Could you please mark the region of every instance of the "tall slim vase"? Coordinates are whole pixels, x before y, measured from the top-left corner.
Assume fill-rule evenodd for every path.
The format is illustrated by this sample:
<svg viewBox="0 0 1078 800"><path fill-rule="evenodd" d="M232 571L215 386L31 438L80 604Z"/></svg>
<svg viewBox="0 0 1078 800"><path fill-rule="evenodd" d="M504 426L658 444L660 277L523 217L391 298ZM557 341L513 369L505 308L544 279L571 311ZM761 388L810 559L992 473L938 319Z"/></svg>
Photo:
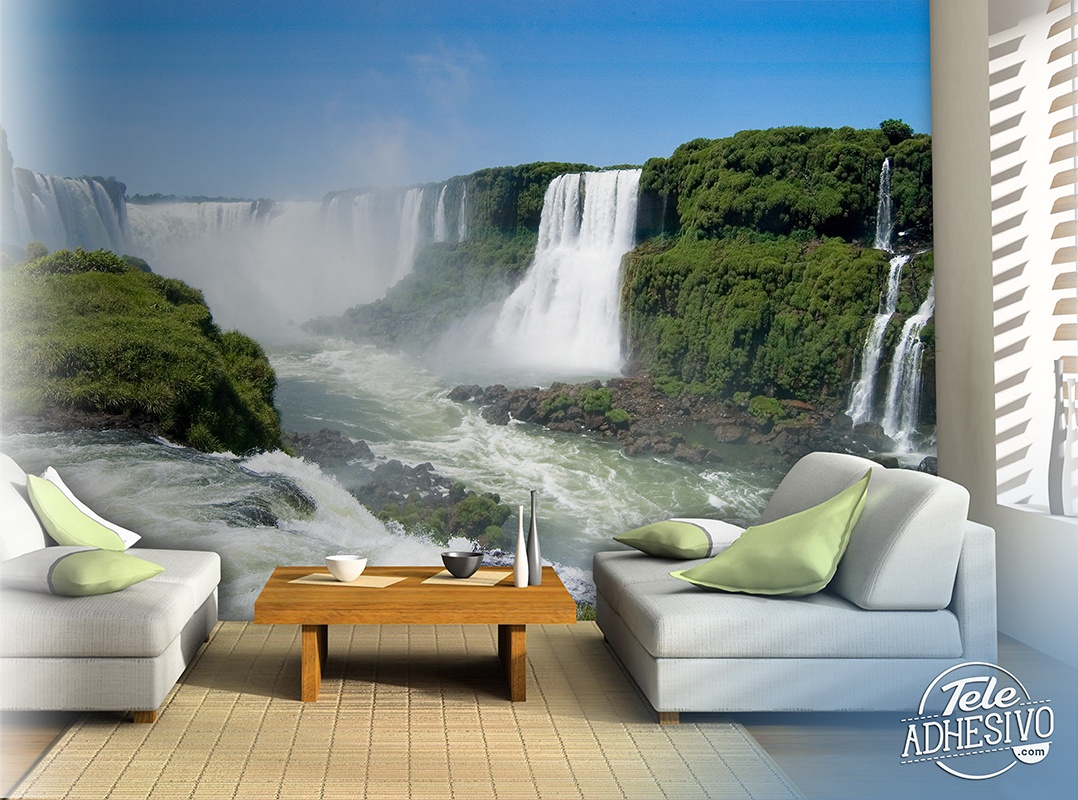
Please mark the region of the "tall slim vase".
<svg viewBox="0 0 1078 800"><path fill-rule="evenodd" d="M516 549L514 559L513 574L515 587L524 587L528 585L529 575L527 551L524 529L524 505L519 505L518 533Z"/></svg>
<svg viewBox="0 0 1078 800"><path fill-rule="evenodd" d="M1053 515L1064 515L1063 493L1064 465L1067 435L1067 424L1063 399L1064 386L1061 360L1056 360L1054 364L1055 378L1055 399L1051 433L1048 470L1048 491L1049 513Z"/></svg>
<svg viewBox="0 0 1078 800"><path fill-rule="evenodd" d="M1062 476L1062 492L1063 514L1067 516L1078 516L1078 383L1074 379L1067 381L1068 390L1066 404L1066 439L1064 445L1064 454Z"/></svg>
<svg viewBox="0 0 1078 800"><path fill-rule="evenodd" d="M531 508L531 513L526 546L527 550L528 570L529 577L528 581L529 585L541 586L542 572L542 566L537 529L536 495L536 491L532 490L530 494Z"/></svg>

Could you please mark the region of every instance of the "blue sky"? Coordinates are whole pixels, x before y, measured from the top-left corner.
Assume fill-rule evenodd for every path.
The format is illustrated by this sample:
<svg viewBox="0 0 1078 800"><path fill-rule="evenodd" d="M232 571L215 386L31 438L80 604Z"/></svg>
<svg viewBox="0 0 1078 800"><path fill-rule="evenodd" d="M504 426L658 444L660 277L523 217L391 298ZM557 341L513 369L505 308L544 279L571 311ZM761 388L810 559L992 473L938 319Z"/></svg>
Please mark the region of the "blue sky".
<svg viewBox="0 0 1078 800"><path fill-rule="evenodd" d="M334 189L433 181L487 167L547 160L582 162L600 166L644 162L694 138L726 136L743 129L791 125L875 127L883 118L901 118L919 131L930 132L928 0L762 0L567 2L356 0L352 2L251 1L2 0L3 95L0 115L16 165L48 174L116 176L135 193L315 199Z"/></svg>

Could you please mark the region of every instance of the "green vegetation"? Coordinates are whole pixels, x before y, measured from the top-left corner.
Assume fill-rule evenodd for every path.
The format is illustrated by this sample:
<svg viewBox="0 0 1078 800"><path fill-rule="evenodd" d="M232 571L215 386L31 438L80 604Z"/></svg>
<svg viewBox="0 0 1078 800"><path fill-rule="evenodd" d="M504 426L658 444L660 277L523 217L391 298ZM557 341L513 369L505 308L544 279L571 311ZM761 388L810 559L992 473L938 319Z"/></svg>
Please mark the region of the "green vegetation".
<svg viewBox="0 0 1078 800"><path fill-rule="evenodd" d="M388 291L384 299L349 309L341 318L315 320L306 326L313 331L386 344L424 347L438 338L448 327L487 305L504 300L521 279L534 254L545 192L552 179L562 174L595 169L582 163L539 162L509 167L490 168L447 180L445 200L451 227L460 224L454 217L465 195L467 239L460 243L434 243L419 253L411 273ZM428 202L433 202L437 193L428 191Z"/></svg>
<svg viewBox="0 0 1078 800"><path fill-rule="evenodd" d="M2 415L41 415L65 409L114 415L148 426L177 441L205 451L269 449L281 446L280 420L272 401L277 379L259 343L238 332L220 332L200 292L178 280L157 276L105 250L87 252L80 249L43 255L3 272Z"/></svg>
<svg viewBox="0 0 1078 800"><path fill-rule="evenodd" d="M632 370L650 374L659 390L668 395L744 395L738 404L764 419L782 422L780 400L793 399L835 407L846 398L855 365L888 273L887 255L873 249L881 165L890 158L895 229L905 232L902 247L931 246L931 139L900 120L887 119L874 129L790 127L743 131L722 139L698 139L679 146L668 158L652 158L643 167L638 221L639 246L624 260L621 305ZM391 289L383 301L350 309L341 319L317 321L313 329L376 342L423 347L475 311L503 300L520 281L533 255L544 193L554 176L590 168L579 164L541 163L484 170L448 181L446 205L454 209L466 193L469 237L463 244L433 244L420 255L413 274ZM545 398L535 420L559 423L580 413L605 415L613 427L624 426L630 417L596 389L576 397L561 391ZM925 297L934 270L930 251L917 255L904 270L897 312L885 334L885 346L892 349L904 322ZM921 337L930 346L935 340L931 325ZM926 351L923 364L933 364L933 354Z"/></svg>
<svg viewBox="0 0 1078 800"><path fill-rule="evenodd" d="M514 234L521 229L538 232L545 191L554 178L567 173L588 171L596 169L583 163L537 162L517 166L482 169L463 178L469 203L469 230L482 234L494 231L504 234Z"/></svg>
<svg viewBox="0 0 1078 800"><path fill-rule="evenodd" d="M386 522L393 521L400 523L406 530L427 533L436 543L445 546L451 538L462 537L477 541L485 550L510 547L509 537L503 531L502 527L512 514L512 509L501 502L499 494L493 493L476 494L465 489L464 485L456 482L448 494L448 504L440 504L437 498L413 492L402 502L385 503L377 512L378 518Z"/></svg>
<svg viewBox="0 0 1078 800"><path fill-rule="evenodd" d="M392 288L382 300L349 309L340 317L315 320L306 326L315 331L340 335L355 339L402 345L428 345L450 326L478 308L504 299L523 275L534 253L537 237L530 231L523 229L512 235L489 234L457 244L434 244L422 251L417 257L413 272Z"/></svg>
<svg viewBox="0 0 1078 800"><path fill-rule="evenodd" d="M676 208L676 220L651 221L651 229L671 231L670 224L688 235L702 238L728 235L745 229L762 234L840 237L848 241L866 240L875 227L880 167L885 157L892 158L892 184L898 229L918 228L923 238L931 235L931 137L915 134L901 121L887 120L877 129L863 130L795 127L743 131L724 139L698 139L679 146L669 158L654 158L645 163L640 188L653 197L648 207Z"/></svg>
<svg viewBox="0 0 1078 800"><path fill-rule="evenodd" d="M625 259L622 307L634 368L651 374L658 389L671 396L703 393L729 397L761 420L781 420L780 397L833 406L843 401L888 269L886 254L869 248L875 230L881 163L891 158L895 229L907 231L907 243L931 241L931 138L892 118L873 130L792 127L744 131L723 139L699 139L682 145L669 157L646 162L641 180L644 230L662 234L644 242ZM892 348L905 318L915 312L928 290L933 268L931 251L918 255L904 270L897 311L884 342ZM923 340L930 343L935 332L926 330Z"/></svg>
<svg viewBox="0 0 1078 800"><path fill-rule="evenodd" d="M786 237L764 242L743 238L695 240L686 236L671 244L663 241L642 245L626 259L622 301L633 363L656 379L657 387L668 393L696 384L712 395L731 397L738 393L797 399L820 404L832 404L847 391L853 356L860 348L887 273L887 255L835 239L802 242Z"/></svg>
<svg viewBox="0 0 1078 800"><path fill-rule="evenodd" d="M749 401L748 408L749 414L762 421L768 421L775 422L781 419L785 416L785 411L781 403L773 397L768 397L759 395L754 397Z"/></svg>

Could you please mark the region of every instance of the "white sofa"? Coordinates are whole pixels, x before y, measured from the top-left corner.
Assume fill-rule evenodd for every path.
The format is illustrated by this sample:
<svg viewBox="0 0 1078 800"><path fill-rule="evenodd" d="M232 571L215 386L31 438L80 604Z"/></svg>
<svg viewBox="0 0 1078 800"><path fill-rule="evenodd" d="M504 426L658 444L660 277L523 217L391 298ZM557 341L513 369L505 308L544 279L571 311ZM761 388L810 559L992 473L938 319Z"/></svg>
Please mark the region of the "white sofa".
<svg viewBox="0 0 1078 800"><path fill-rule="evenodd" d="M159 575L112 593L74 598L7 587L0 589L0 707L10 710L102 710L133 711L135 722L152 722L160 705L217 623L217 588L220 581L220 558L216 553L135 547L127 552L165 568ZM26 495L26 475L12 459L0 453L0 550L4 561L50 545ZM0 579L5 569L0 561Z"/></svg>
<svg viewBox="0 0 1078 800"><path fill-rule="evenodd" d="M997 651L994 530L967 520L968 492L961 486L937 477L908 470L886 469L860 457L813 452L796 463L777 489L757 522L766 523L812 507L853 484L871 467L873 471L863 511L832 581L823 591L804 597L773 597L709 590L672 577L668 573L704 563L654 557L629 549L596 553L593 572L597 591L597 622L608 642L658 714L660 722L678 722L679 712L914 710L930 681L947 668L968 661L995 662Z"/></svg>

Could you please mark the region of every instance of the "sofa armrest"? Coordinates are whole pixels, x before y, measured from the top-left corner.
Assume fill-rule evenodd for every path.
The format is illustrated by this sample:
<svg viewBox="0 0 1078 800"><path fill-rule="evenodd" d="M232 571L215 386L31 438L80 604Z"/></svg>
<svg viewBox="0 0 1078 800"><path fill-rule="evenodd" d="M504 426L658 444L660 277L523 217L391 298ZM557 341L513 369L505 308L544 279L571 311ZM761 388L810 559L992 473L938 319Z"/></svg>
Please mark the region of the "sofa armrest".
<svg viewBox="0 0 1078 800"><path fill-rule="evenodd" d="M950 609L959 619L963 648L963 658L969 661L997 662L997 601L995 533L992 528L972 521L966 521L962 546Z"/></svg>

